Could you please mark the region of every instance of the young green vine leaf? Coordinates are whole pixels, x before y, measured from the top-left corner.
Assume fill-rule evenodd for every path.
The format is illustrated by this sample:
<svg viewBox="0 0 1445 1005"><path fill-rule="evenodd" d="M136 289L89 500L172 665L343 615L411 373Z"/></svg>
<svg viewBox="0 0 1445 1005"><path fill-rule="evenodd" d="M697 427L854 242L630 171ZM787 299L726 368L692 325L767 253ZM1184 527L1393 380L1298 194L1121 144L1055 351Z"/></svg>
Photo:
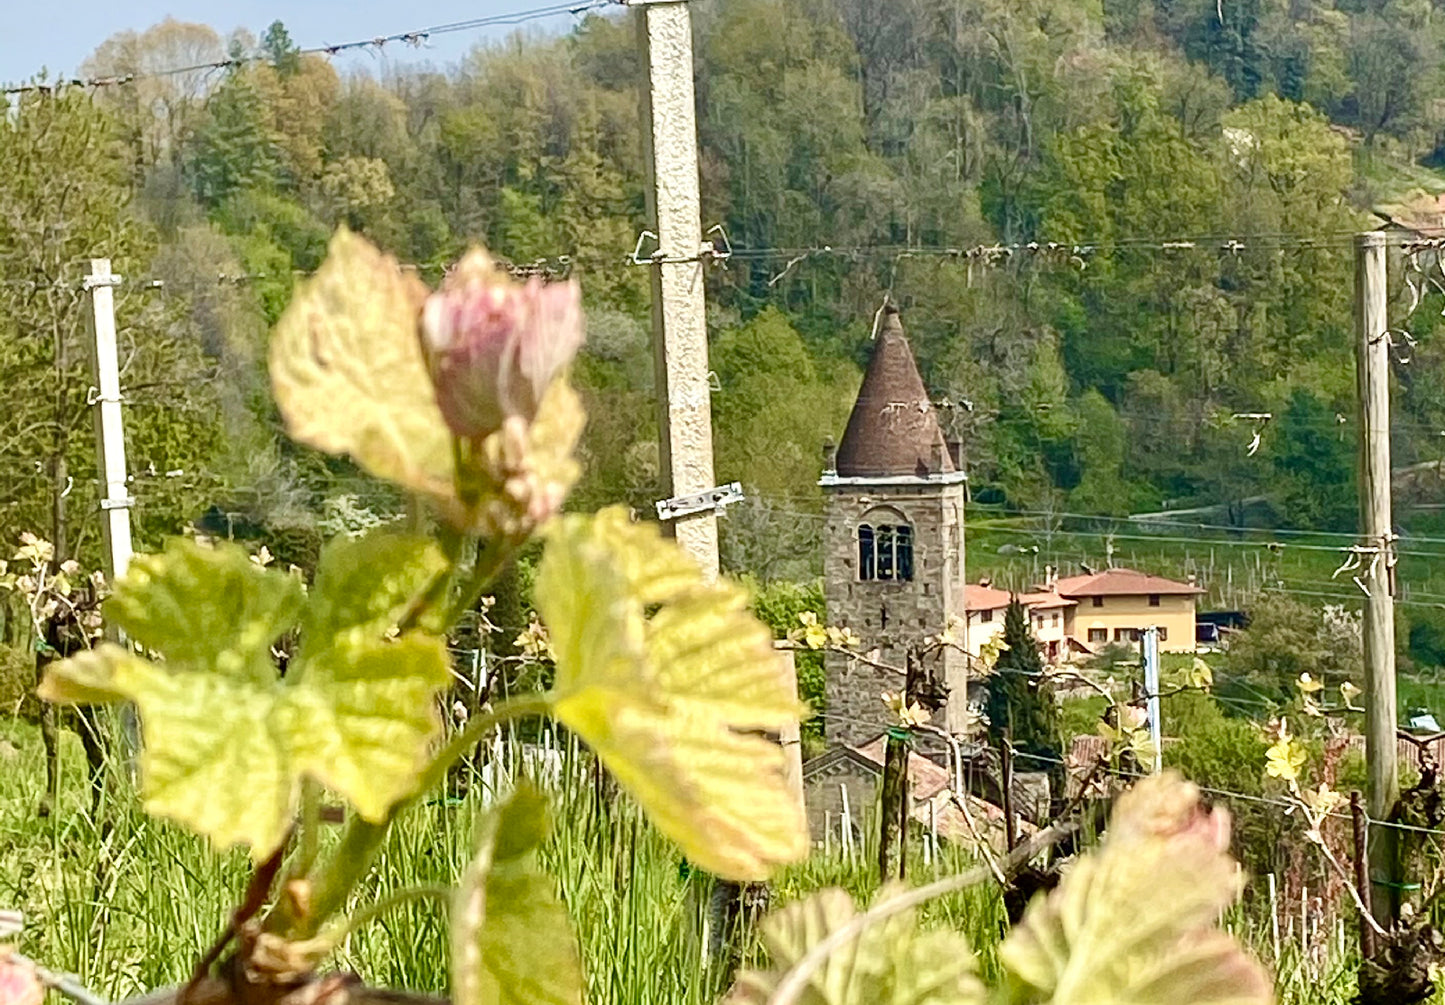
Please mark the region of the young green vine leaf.
<svg viewBox="0 0 1445 1005"><path fill-rule="evenodd" d="M567 911L557 897L553 880L537 868L535 849L549 833L546 800L531 786L523 784L509 799L479 819L476 855L464 874L454 902L452 918L452 1001L457 1005L580 1005L584 997L579 951Z"/></svg>
<svg viewBox="0 0 1445 1005"><path fill-rule="evenodd" d="M551 525L535 585L535 602L549 633L556 664L553 715L585 741L664 833L677 842L693 863L719 876L742 880L765 879L776 865L804 857L808 846L805 820L785 781L782 747L755 733L777 729L799 717L803 709L783 679L770 631L747 612L747 593L729 582L705 583L698 567L654 526L632 523L624 509L614 507L592 516L565 516Z"/></svg>
<svg viewBox="0 0 1445 1005"><path fill-rule="evenodd" d="M381 533L327 549L309 606L298 578L256 566L236 545L213 548L177 539L161 554L138 556L106 605L106 614L133 639L165 660L155 663L111 643L51 665L40 688L41 697L59 702L135 701L140 714L144 742L140 759L142 796L149 812L176 820L223 847L244 842L259 861L271 854L283 839L293 818L302 777L311 777L346 797L364 818L379 822L396 802L412 793L440 724L432 697L450 679L444 641L417 630L386 640L398 604L429 581L441 559L425 543ZM287 677L281 679L268 654L271 642L304 615L311 633Z"/></svg>
<svg viewBox="0 0 1445 1005"><path fill-rule="evenodd" d="M269 367L276 400L292 438L328 453L349 455L368 472L429 497L446 498L451 492L455 474L451 437L437 403L417 332L418 318L428 293L427 286L365 240L342 227L331 239L326 259L313 277L301 283L271 335Z"/></svg>
<svg viewBox="0 0 1445 1005"><path fill-rule="evenodd" d="M1242 879L1228 851L1229 823L1227 811L1202 807L1198 788L1171 773L1144 779L1119 798L1101 847L1079 859L1054 892L1036 900L999 950L1008 974L1006 1000L1011 1003L1051 1003L1055 1005L1103 1005L1122 1002L1147 1005L1187 1002L1197 1005L1264 1005L1272 1001L1269 978L1232 938L1214 927L1221 909L1236 897Z"/></svg>
<svg viewBox="0 0 1445 1005"><path fill-rule="evenodd" d="M810 978L803 993L796 999L798 1005L860 1005L885 1002L895 1005L982 1005L988 997L977 975L972 951L962 934L949 930L919 931L914 911L905 911L864 929L846 948L833 952ZM760 931L770 962L768 969L742 972L724 1005L767 1005L784 976L805 957L810 949L852 921L858 913L850 896L841 889L829 889L789 905L767 918ZM877 899L881 902L898 891L885 887Z"/></svg>

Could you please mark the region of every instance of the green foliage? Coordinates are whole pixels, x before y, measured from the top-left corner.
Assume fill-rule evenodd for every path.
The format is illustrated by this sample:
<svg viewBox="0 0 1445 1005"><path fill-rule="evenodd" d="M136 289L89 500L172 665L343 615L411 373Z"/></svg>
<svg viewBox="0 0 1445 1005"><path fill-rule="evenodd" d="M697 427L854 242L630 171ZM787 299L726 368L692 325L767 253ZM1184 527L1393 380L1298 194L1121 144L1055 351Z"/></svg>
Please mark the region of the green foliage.
<svg viewBox="0 0 1445 1005"><path fill-rule="evenodd" d="M1173 741L1164 745L1163 761L1198 784L1211 789L1261 797L1265 795L1262 769L1268 744L1259 722L1250 716L1266 709L1223 695L1218 698L1200 692L1180 692L1162 703L1164 735ZM1235 845L1240 858L1256 876L1276 869L1283 822L1273 806L1242 799L1231 805L1235 820Z"/></svg>
<svg viewBox="0 0 1445 1005"><path fill-rule="evenodd" d="M333 547L324 558L304 623L310 630L295 668L282 680L270 660L270 646L301 614L304 593L297 577L261 569L236 545L213 549L177 540L162 555L139 556L105 607L105 614L135 641L167 658L163 668L109 644L54 665L43 682L42 696L52 701L130 700L138 704L145 733L141 764L144 797L149 811L178 820L224 847L246 842L257 860L270 856L288 831L303 779L314 779L348 798L364 817L379 821L397 801L411 793L438 725L429 699L450 677L443 643L416 632L384 643L400 607L429 582L435 566L419 543L382 534ZM387 574L377 577L379 561L387 561Z"/></svg>
<svg viewBox="0 0 1445 1005"><path fill-rule="evenodd" d="M476 856L464 874L454 902L452 928L452 1000L477 1005L580 1005L583 994L582 971L567 909L556 897L554 881L537 868L535 851L549 830L547 801L543 795L524 783L507 801L481 818Z"/></svg>
<svg viewBox="0 0 1445 1005"><path fill-rule="evenodd" d="M1043 661L1025 609L1015 596L1006 609L1002 639L1004 645L987 680L987 712L989 734L996 744L1008 739L1018 751L1059 760L1060 754L1056 704L1043 688Z"/></svg>
<svg viewBox="0 0 1445 1005"><path fill-rule="evenodd" d="M1415 3L1213 6L1200 2L1025 3L967 0L944 16L917 2L879 8L853 0L748 0L698 19L699 132L706 217L755 254L708 273L718 477L744 481L749 501L723 529L724 566L768 579L815 576L818 533L816 487L822 437L839 435L866 349L872 310L885 287L901 303L931 391L975 407L942 413L966 448L974 497L1105 515L1218 503L1235 519L1259 497L1297 527L1336 528L1348 519L1345 480L1333 478L1352 432L1325 422L1351 395L1349 253L1335 235L1366 225L1361 213L1393 186L1439 190L1442 180L1415 160L1439 157L1439 75L1412 70L1437 63L1445 31ZM592 15L565 34L484 47L450 73L402 70L381 80L340 80L322 58L301 55L279 23L250 51L257 62L214 79L147 80L131 97L105 96L150 218L164 229L209 215L241 263L197 262L197 272L249 275L240 293L274 322L292 295L291 271L315 268L326 228L343 222L430 276L476 239L521 264L540 258L585 280L590 309L643 333L580 359L574 375L590 415L578 503L589 509L619 501L645 509L661 492L646 318L647 270L616 267L646 221L637 99L642 67L627 20ZM203 26L171 23L107 42L95 56L96 72L123 73L217 57L221 39ZM1401 397L1400 454L1430 460L1445 358L1420 344ZM997 241L1061 241L1069 253L1016 255L994 266L946 256L793 254L786 249L847 245L968 247ZM307 465L292 476L311 503L342 490L353 471ZM1240 458L1250 433L1229 417L1239 411L1276 413L1255 454ZM188 516L163 499L155 522L171 529ZM222 478L245 491L247 472L227 465ZM1408 324L1420 331L1435 312L1423 308ZM1222 254L1216 234L1243 238ZM1197 238L1162 251L1160 237ZM195 206L174 182L182 168Z"/></svg>
<svg viewBox="0 0 1445 1005"><path fill-rule="evenodd" d="M816 580L806 583L779 581L764 583L744 579L752 596L752 609L758 618L772 630L775 638L787 638L799 625L799 615L812 611L824 623L825 600L822 580ZM800 647L794 651L799 696L807 705L813 714L804 721L802 728L805 736L821 740L824 733L822 716L826 711L825 698L824 651Z"/></svg>
<svg viewBox="0 0 1445 1005"><path fill-rule="evenodd" d="M888 1001L921 1005L968 1005L985 1001L984 989L977 978L972 954L959 936L949 931L920 931L913 911L863 929L844 950L830 954L807 982L803 992L792 1000L810 1005L835 1005ZM843 890L830 889L781 909L764 922L761 935L774 969L767 972L745 972L727 1001L733 1005L764 1005L772 999L784 977L819 943L859 919L852 898ZM880 897L884 901L895 891L885 888Z"/></svg>
<svg viewBox="0 0 1445 1005"><path fill-rule="evenodd" d="M1288 596L1269 595L1251 608L1248 628L1231 636L1225 661L1232 676L1243 680L1225 681L1218 690L1221 696L1244 702L1283 702L1295 695L1295 684L1303 673L1333 689L1348 680L1357 685L1362 679L1359 617L1339 608L1314 609Z"/></svg>
<svg viewBox="0 0 1445 1005"><path fill-rule="evenodd" d="M552 527L535 585L536 605L549 630L557 668L552 708L556 718L586 741L620 783L631 791L662 831L678 842L691 861L723 878L756 879L805 853L806 837L798 806L783 783L784 754L775 743L744 732L777 728L800 713L790 682L784 682L768 630L746 612L746 592L728 584L703 587L697 565L674 547L664 544L655 527L630 524L626 512L614 507L590 519L571 515Z"/></svg>
<svg viewBox="0 0 1445 1005"><path fill-rule="evenodd" d="M33 93L18 101L0 123L0 168L7 180L0 194L0 373L7 387L18 389L0 421L0 517L7 541L23 530L37 531L57 544L63 557L79 555L98 565L98 525L79 516L98 511L99 491L87 389L93 385L86 321L89 300L79 293L86 260L109 257L114 274L145 277L157 256L152 233L129 209L132 178L126 173L122 126L113 115L78 89L61 94ZM182 325L183 312L151 291L121 286L115 296L125 380L132 407L127 411L128 458L134 472L180 470L199 472L216 450L222 425L211 361L202 354L201 339ZM177 529L177 524L209 486L208 476L198 474L171 484L140 483L147 501L135 511L137 537L147 543Z"/></svg>
<svg viewBox="0 0 1445 1005"><path fill-rule="evenodd" d="M280 165L280 157L263 96L247 73L237 71L228 75L206 101L204 116L191 143L186 169L197 199L207 205L217 205L235 193L248 189L266 191L276 184Z"/></svg>
<svg viewBox="0 0 1445 1005"><path fill-rule="evenodd" d="M1278 495L1285 520L1293 527L1335 531L1352 530L1356 522L1358 503L1355 481L1357 448L1353 438L1336 419L1338 413L1305 389L1295 389L1280 420L1274 464L1282 485ZM1330 430L1330 422L1335 422L1336 430Z"/></svg>

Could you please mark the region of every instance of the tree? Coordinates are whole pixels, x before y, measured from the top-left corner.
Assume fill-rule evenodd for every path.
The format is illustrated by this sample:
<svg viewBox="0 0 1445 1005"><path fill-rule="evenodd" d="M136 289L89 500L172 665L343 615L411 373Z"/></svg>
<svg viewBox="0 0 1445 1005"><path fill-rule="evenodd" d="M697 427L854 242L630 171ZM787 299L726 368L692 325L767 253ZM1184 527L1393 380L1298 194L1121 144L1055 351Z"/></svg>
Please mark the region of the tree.
<svg viewBox="0 0 1445 1005"><path fill-rule="evenodd" d="M79 555L98 566L98 523L69 516L97 512L99 502L88 390L91 384L82 281L86 259L105 257L122 277L147 277L154 250L151 235L128 211L129 185L120 130L112 116L79 89L26 95L0 126L0 265L0 378L11 391L0 424L0 525L7 539L27 529L54 542L58 559ZM186 479L143 479L134 491L146 501L134 514L141 543L177 531L208 487L205 473L220 435L220 421L211 385L212 367L201 351L200 340L182 324L184 301L165 301L137 285L118 290L116 316L122 354L122 384L127 396L127 454L133 472L184 470Z"/></svg>
<svg viewBox="0 0 1445 1005"><path fill-rule="evenodd" d="M1231 677L1216 691L1222 697L1257 707L1261 701L1281 703L1296 694L1295 683L1304 673L1332 688L1347 680L1359 682L1362 672L1361 640L1359 617L1340 608L1313 609L1288 596L1269 595L1261 597L1251 608L1248 628L1230 637L1226 658Z"/></svg>
<svg viewBox="0 0 1445 1005"><path fill-rule="evenodd" d="M1007 648L1001 651L987 682L987 710L989 735L996 743L1011 742L1016 753L1036 756L1042 760L1025 765L1029 768L1046 770L1060 777L1061 758L1056 708L1052 698L1043 688L1043 661L1024 606L1015 595L1005 611L1003 643Z"/></svg>
<svg viewBox="0 0 1445 1005"><path fill-rule="evenodd" d="M1358 504L1356 490L1356 443L1350 427L1339 421L1340 413L1305 388L1295 388L1278 424L1273 461L1277 474L1276 489L1281 517L1288 526L1331 531L1354 530Z"/></svg>
<svg viewBox="0 0 1445 1005"><path fill-rule="evenodd" d="M250 72L233 70L210 96L186 157L186 170L196 196L204 205L215 206L237 191L245 189L268 189L277 183L280 167L279 139L275 132L272 118Z"/></svg>
<svg viewBox="0 0 1445 1005"><path fill-rule="evenodd" d="M289 76L299 71L301 67L301 55L298 47L293 41L283 22L276 20L269 25L260 43L260 52L277 72L283 76Z"/></svg>
<svg viewBox="0 0 1445 1005"><path fill-rule="evenodd" d="M167 18L143 32L125 31L111 36L82 64L81 73L88 77L136 77L124 86L98 89L97 98L116 113L132 144L137 165L144 170L164 162L177 163L202 108L212 72L202 65L219 61L226 55L219 34L209 26ZM189 65L198 69L177 73L172 71Z"/></svg>

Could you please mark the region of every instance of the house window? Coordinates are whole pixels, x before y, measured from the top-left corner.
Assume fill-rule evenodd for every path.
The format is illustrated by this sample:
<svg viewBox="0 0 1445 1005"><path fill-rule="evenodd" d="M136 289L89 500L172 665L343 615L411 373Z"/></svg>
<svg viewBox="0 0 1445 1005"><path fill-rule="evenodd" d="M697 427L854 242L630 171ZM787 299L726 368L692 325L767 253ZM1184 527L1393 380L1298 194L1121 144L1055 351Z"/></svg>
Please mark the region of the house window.
<svg viewBox="0 0 1445 1005"><path fill-rule="evenodd" d="M1159 642L1167 641L1168 637L1168 631L1166 627L1160 626L1157 629L1157 634Z"/></svg>
<svg viewBox="0 0 1445 1005"><path fill-rule="evenodd" d="M1088 641L1091 643L1106 643L1108 639L1108 630L1105 628L1090 628L1088 631Z"/></svg>
<svg viewBox="0 0 1445 1005"><path fill-rule="evenodd" d="M907 524L874 526L863 524L858 527L859 580L900 581L912 581L914 569L912 530Z"/></svg>
<svg viewBox="0 0 1445 1005"><path fill-rule="evenodd" d="M1104 601L1102 596L1093 596L1091 599L1093 607L1104 607Z"/></svg>
<svg viewBox="0 0 1445 1005"><path fill-rule="evenodd" d="M990 623L993 619L993 609L981 611L979 617L980 623Z"/></svg>
<svg viewBox="0 0 1445 1005"><path fill-rule="evenodd" d="M1160 595L1156 594L1151 594L1148 598L1148 602L1149 606L1154 607L1160 606Z"/></svg>
<svg viewBox="0 0 1445 1005"><path fill-rule="evenodd" d="M1137 628L1116 628L1114 631L1114 642L1120 642L1127 641L1136 643L1140 641L1141 635L1141 630Z"/></svg>
<svg viewBox="0 0 1445 1005"><path fill-rule="evenodd" d="M1055 627L1059 626L1060 620L1060 615L1056 612L1051 615L1051 625Z"/></svg>

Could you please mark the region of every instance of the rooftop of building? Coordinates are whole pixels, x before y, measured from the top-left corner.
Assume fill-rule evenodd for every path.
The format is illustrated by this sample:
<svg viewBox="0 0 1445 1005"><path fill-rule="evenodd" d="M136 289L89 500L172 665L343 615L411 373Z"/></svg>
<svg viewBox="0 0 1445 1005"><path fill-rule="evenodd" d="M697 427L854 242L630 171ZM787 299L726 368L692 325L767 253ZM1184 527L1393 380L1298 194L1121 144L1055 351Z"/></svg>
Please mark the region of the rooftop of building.
<svg viewBox="0 0 1445 1005"><path fill-rule="evenodd" d="M1043 585L1038 588L1043 592L1052 592L1064 598L1093 596L1160 595L1197 595L1205 592L1195 584L1180 582L1127 568L1112 568L1102 571L1058 579L1051 586Z"/></svg>
<svg viewBox="0 0 1445 1005"><path fill-rule="evenodd" d="M957 469L902 326L898 310L892 303L885 305L870 361L836 455L834 475L842 479L894 478L903 477L930 478L955 474Z"/></svg>

